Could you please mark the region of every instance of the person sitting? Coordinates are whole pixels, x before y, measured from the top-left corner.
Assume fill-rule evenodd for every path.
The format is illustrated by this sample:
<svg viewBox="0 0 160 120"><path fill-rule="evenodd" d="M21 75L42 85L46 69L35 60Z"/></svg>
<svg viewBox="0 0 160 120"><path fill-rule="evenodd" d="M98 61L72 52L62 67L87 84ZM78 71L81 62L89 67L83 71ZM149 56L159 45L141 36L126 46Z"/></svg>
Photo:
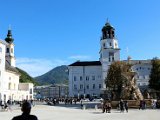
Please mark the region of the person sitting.
<svg viewBox="0 0 160 120"><path fill-rule="evenodd" d="M22 104L22 108L21 109L23 113L21 113L23 114L12 118L12 120L38 120L38 118L34 115L30 115L31 109L31 104L27 101L26 101Z"/></svg>

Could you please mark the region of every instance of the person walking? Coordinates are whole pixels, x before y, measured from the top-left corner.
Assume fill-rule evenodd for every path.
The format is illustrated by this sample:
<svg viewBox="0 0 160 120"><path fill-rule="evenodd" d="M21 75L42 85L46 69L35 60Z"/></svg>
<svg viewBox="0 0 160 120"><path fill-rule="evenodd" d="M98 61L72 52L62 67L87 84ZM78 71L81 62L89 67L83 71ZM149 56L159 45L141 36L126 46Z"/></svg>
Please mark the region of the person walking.
<svg viewBox="0 0 160 120"><path fill-rule="evenodd" d="M123 112L124 112L124 101L121 99L119 103L120 107L120 111Z"/></svg>
<svg viewBox="0 0 160 120"><path fill-rule="evenodd" d="M128 101L126 101L128 100L124 101L124 107L127 113L128 111Z"/></svg>
<svg viewBox="0 0 160 120"><path fill-rule="evenodd" d="M31 109L31 104L27 101L26 101L22 104L22 108L21 109L23 113L21 113L23 114L12 118L12 120L38 120L38 118L34 115L30 115Z"/></svg>

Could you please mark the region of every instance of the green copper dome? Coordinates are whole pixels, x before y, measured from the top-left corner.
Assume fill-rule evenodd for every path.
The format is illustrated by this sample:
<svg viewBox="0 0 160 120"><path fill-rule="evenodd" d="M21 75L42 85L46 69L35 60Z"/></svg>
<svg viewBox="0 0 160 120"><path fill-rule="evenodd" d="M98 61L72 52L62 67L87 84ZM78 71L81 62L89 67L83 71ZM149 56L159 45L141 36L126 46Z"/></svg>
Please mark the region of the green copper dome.
<svg viewBox="0 0 160 120"><path fill-rule="evenodd" d="M14 39L13 40L11 30L8 30L8 33L6 39L5 37L5 41L9 43L13 43Z"/></svg>

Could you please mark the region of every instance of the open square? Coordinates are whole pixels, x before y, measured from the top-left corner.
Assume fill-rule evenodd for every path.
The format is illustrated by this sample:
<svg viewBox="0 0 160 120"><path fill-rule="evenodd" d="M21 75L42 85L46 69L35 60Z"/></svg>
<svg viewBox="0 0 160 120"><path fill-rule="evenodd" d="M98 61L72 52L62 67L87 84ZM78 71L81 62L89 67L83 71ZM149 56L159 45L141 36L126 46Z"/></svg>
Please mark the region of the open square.
<svg viewBox="0 0 160 120"><path fill-rule="evenodd" d="M40 105L36 105L36 106L32 108L31 114L35 115L37 116L39 120L159 120L159 114L160 110L158 109L149 109L143 110L133 109L129 109L129 111L130 112L126 113L127 112L121 113L115 109L112 110L111 113L102 113L102 110L100 109L94 110L96 109L88 109L84 110L75 108L66 107L54 106ZM21 114L21 111L19 107L15 109L14 109L11 111L6 111L0 112L0 119L7 120L11 120L13 117Z"/></svg>

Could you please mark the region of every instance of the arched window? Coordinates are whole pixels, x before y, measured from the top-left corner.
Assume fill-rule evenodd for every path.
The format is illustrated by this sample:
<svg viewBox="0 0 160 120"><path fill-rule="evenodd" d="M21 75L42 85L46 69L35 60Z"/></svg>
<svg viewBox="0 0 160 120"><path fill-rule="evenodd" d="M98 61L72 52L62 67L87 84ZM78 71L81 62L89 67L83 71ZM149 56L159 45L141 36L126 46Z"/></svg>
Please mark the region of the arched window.
<svg viewBox="0 0 160 120"><path fill-rule="evenodd" d="M13 48L11 48L11 53L13 53Z"/></svg>
<svg viewBox="0 0 160 120"><path fill-rule="evenodd" d="M8 89L11 90L11 83L8 83Z"/></svg>
<svg viewBox="0 0 160 120"><path fill-rule="evenodd" d="M9 53L9 48L8 49L7 47L6 52Z"/></svg>

